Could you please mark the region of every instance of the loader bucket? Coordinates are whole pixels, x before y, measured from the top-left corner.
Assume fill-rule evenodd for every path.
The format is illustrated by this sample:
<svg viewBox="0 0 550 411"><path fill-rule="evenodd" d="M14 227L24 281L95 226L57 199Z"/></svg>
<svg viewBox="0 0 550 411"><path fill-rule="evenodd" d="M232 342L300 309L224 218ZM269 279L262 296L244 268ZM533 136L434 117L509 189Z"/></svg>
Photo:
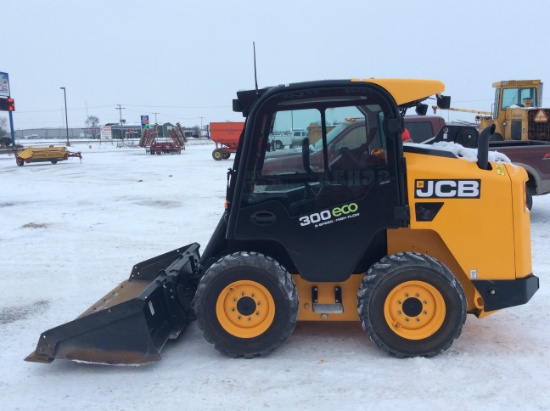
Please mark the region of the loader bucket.
<svg viewBox="0 0 550 411"><path fill-rule="evenodd" d="M189 322L194 320L191 304L198 282L197 275L199 256L199 245L194 243L181 248L142 262L134 266L129 279L123 282L74 320L44 332L40 337L36 350L24 359L33 362L50 363L55 359L65 359L84 362L111 364L142 364L158 361L160 352L167 340L176 338Z"/></svg>

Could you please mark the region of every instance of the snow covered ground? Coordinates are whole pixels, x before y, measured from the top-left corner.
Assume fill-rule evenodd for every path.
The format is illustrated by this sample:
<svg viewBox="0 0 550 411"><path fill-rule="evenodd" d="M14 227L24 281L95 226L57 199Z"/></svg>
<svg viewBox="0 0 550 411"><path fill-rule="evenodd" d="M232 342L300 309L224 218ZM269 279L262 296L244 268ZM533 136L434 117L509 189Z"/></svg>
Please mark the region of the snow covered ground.
<svg viewBox="0 0 550 411"><path fill-rule="evenodd" d="M75 145L70 149L82 151L83 159L73 158L56 164L38 163L17 167L12 156L0 155L0 288L0 410L255 410L262 409L281 410L360 410L545 410L550 408L550 329L549 325L550 269L546 259L550 254L550 196L534 198L532 221L533 267L542 287L528 304L498 312L483 320L469 315L461 336L447 352L435 358L395 359L378 350L357 324L299 323L287 343L269 357L250 360L225 358L203 339L194 322L177 342L168 342L158 363L139 367L113 367L56 361L49 365L24 362L23 358L34 350L40 333L75 318L129 275L132 264L192 242L205 246L221 214L225 196L226 171L232 162L211 159L212 143L193 141L181 155L148 155L140 148L118 148L109 144Z"/></svg>

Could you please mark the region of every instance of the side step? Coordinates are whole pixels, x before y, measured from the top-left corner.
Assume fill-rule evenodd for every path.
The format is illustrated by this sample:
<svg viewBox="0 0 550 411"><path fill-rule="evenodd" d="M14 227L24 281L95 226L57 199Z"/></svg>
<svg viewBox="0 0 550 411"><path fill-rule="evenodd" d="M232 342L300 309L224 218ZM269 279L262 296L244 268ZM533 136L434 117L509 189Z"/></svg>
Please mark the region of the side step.
<svg viewBox="0 0 550 411"><path fill-rule="evenodd" d="M340 314L344 313L344 308L342 302L342 290L340 286L336 286L334 290L334 294L335 304L322 304L318 303L318 287L314 286L312 289L312 310L314 313L325 314Z"/></svg>

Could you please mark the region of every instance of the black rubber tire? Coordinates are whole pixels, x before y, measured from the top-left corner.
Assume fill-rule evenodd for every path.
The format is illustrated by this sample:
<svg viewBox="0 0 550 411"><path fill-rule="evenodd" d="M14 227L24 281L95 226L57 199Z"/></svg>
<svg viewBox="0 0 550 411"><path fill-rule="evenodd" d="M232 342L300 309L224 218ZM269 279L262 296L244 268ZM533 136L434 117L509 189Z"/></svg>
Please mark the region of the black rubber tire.
<svg viewBox="0 0 550 411"><path fill-rule="evenodd" d="M56 164L57 162L57 160L51 160L51 164Z"/></svg>
<svg viewBox="0 0 550 411"><path fill-rule="evenodd" d="M274 144L275 149L278 150L282 149L284 148L284 144L279 140L276 140Z"/></svg>
<svg viewBox="0 0 550 411"><path fill-rule="evenodd" d="M490 137L490 141L504 141L504 140L501 134L497 133L494 134Z"/></svg>
<svg viewBox="0 0 550 411"><path fill-rule="evenodd" d="M214 151L213 149L212 155L213 159L217 161L221 161L223 157L223 154L221 150L219 149L215 149Z"/></svg>
<svg viewBox="0 0 550 411"><path fill-rule="evenodd" d="M225 160L229 159L231 155L231 153L225 152L222 153L222 158Z"/></svg>
<svg viewBox="0 0 550 411"><path fill-rule="evenodd" d="M531 211L532 210L533 202L533 195L531 191L528 187L525 188L526 192L526 205L528 209L529 210Z"/></svg>
<svg viewBox="0 0 550 411"><path fill-rule="evenodd" d="M362 327L376 345L384 351L398 358L422 356L423 357L433 357L448 349L455 339L459 337L466 319L467 302L461 284L445 266L430 256L414 252L404 252L384 257L371 267L363 279L359 289L357 305ZM443 304L429 298L433 296L427 291L409 298L407 293L402 302L400 297L395 301L392 297L418 285L430 289L445 303ZM403 312L397 311L399 320L393 320L392 313L394 303L403 304ZM432 334L425 337L415 336L414 327L426 327L421 331ZM437 316L441 316L441 325L434 320ZM425 309L431 306L433 310ZM397 333L404 333L405 337ZM409 307L415 307L413 311Z"/></svg>
<svg viewBox="0 0 550 411"><path fill-rule="evenodd" d="M215 346L218 351L231 357L241 357L250 358L267 355L282 345L291 334L296 324L298 312L298 296L296 287L288 271L272 258L255 252L239 252L223 257L209 267L205 274L201 279L195 296L194 305L199 327L203 332L204 338ZM222 324L226 318L219 318L217 308L218 300L227 301L224 296L233 285L242 283L261 285L268 293L272 299L272 306L267 303L258 308L261 298L255 294L241 296L240 292L234 294L240 298L229 299L237 308L237 313L231 313L226 309L219 316L226 316L226 312L232 316L241 314L241 303L253 303L253 310L243 314L243 320L248 319L247 315L254 319L252 312L270 307L275 311L272 320L265 324L269 327L258 335L249 337L244 336L240 337L228 332L228 328ZM245 326L236 330L245 332Z"/></svg>
<svg viewBox="0 0 550 411"><path fill-rule="evenodd" d="M23 167L25 163L24 160L20 159L16 159L16 161L17 165L21 167L22 165Z"/></svg>

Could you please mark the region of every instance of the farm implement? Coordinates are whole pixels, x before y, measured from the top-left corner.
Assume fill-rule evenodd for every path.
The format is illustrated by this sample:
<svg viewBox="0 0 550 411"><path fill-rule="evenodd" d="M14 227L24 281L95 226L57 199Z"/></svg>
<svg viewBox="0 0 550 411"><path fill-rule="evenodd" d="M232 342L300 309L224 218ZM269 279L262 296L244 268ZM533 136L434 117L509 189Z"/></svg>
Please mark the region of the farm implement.
<svg viewBox="0 0 550 411"><path fill-rule="evenodd" d="M236 153L240 136L244 126L244 122L212 122L210 125L210 138L215 144L217 148L213 150L212 155L213 159L219 161L223 159L229 159L232 153Z"/></svg>
<svg viewBox="0 0 550 411"><path fill-rule="evenodd" d="M156 124L153 130L147 127L143 129L139 144L140 147L144 147L146 149L146 153L150 153L152 155L156 154L169 153L181 154L181 150L185 150L185 144L187 140L183 131L179 123L168 130L169 138L162 138L158 136L159 132L159 128Z"/></svg>
<svg viewBox="0 0 550 411"><path fill-rule="evenodd" d="M29 146L23 150L15 152L16 162L18 166L22 166L26 163L43 162L50 162L55 165L59 161L66 160L70 157L77 157L82 159L82 156L80 152L71 152L65 147L60 147L50 146L46 148L38 148Z"/></svg>

